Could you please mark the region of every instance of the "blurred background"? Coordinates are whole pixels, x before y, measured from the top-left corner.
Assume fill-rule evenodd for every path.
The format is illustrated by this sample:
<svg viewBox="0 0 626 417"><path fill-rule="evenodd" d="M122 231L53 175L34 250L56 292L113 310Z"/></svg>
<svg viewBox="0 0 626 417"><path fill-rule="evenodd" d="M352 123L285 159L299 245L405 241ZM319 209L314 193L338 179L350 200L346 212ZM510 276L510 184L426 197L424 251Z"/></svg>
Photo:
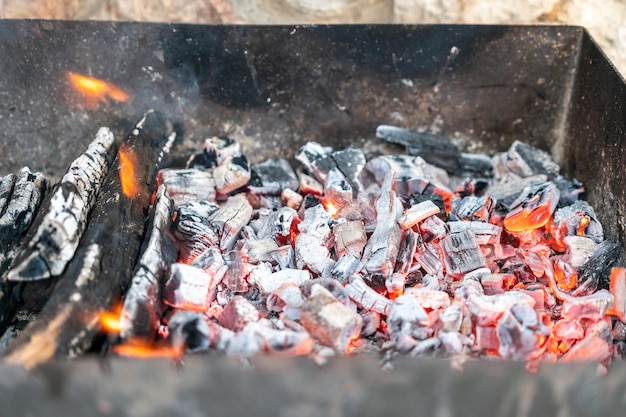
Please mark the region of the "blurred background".
<svg viewBox="0 0 626 417"><path fill-rule="evenodd" d="M0 18L21 19L27 18L48 19L147 21L160 22L264 24L347 23L469 23L492 24L556 24L579 25L587 28L622 74L626 73L626 0L537 0L513 1L491 0L0 0Z"/></svg>

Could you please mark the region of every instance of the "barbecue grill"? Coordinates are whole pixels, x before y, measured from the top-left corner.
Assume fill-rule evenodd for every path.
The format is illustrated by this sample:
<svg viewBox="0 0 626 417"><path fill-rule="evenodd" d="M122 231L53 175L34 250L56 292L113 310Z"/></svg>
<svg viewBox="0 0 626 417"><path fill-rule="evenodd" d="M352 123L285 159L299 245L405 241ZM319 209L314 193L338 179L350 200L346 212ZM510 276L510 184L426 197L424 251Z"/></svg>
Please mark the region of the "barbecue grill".
<svg viewBox="0 0 626 417"><path fill-rule="evenodd" d="M116 137L125 135L148 107L156 110L168 120L179 136L164 164L179 164L197 149L205 137L226 135L238 141L254 163L280 155L290 158L309 140L337 147L355 145L371 156L395 149L373 137L377 124L393 124L408 128L426 127L459 142L465 149L489 152L505 150L516 138L552 153L564 174L584 182L588 201L594 206L608 236L624 239L625 206L623 133L626 129L626 87L623 80L584 29L575 27L447 26L306 26L272 27L88 22L0 21L0 133L0 176L26 166L58 177L87 145L100 125L110 126ZM251 371L228 359L208 356L185 359L187 366L177 371L170 363L101 359L92 354L71 363L51 363L32 375L5 364L0 374L1 402L8 415L45 414L155 415L226 414L253 412L259 415L379 415L384 412L455 415L497 411L503 415L615 413L623 407L624 365L614 364L606 378L597 379L595 366L581 364L547 365L529 376L518 363L471 362L461 374L451 370L445 361L399 361L391 375L380 371L376 358L340 358L321 369L299 360L259 359ZM126 100L117 100L114 94L104 101L79 103L68 88L67 71L105 79L131 94Z"/></svg>

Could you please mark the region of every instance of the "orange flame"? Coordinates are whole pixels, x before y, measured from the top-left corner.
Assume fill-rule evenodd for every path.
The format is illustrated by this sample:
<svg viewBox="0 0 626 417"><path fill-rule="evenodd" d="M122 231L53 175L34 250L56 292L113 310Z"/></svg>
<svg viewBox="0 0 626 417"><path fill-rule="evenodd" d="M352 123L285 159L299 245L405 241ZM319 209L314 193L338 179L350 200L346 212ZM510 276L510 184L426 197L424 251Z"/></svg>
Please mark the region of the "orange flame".
<svg viewBox="0 0 626 417"><path fill-rule="evenodd" d="M183 348L167 346L159 346L148 343L140 339L136 339L127 343L113 346L112 351L119 355L127 357L148 359L165 358L179 359L183 353Z"/></svg>
<svg viewBox="0 0 626 417"><path fill-rule="evenodd" d="M129 94L124 91L113 84L107 82L96 78L89 77L68 71L67 75L71 86L76 91L81 94L88 108L93 109L97 108L100 103L108 104L109 99L119 102L126 102L129 98Z"/></svg>
<svg viewBox="0 0 626 417"><path fill-rule="evenodd" d="M138 181L136 171L136 167L138 164L138 159L134 150L128 145L123 145L119 150L119 174L120 182L123 194L130 199L135 199L142 195L142 189Z"/></svg>
<svg viewBox="0 0 626 417"><path fill-rule="evenodd" d="M326 211L330 216L334 218L338 211L338 207L332 202L331 201L327 201L324 203L324 207Z"/></svg>
<svg viewBox="0 0 626 417"><path fill-rule="evenodd" d="M110 311L104 311L99 314L99 321L102 329L109 333L119 333L122 329L120 317L122 306L120 302Z"/></svg>

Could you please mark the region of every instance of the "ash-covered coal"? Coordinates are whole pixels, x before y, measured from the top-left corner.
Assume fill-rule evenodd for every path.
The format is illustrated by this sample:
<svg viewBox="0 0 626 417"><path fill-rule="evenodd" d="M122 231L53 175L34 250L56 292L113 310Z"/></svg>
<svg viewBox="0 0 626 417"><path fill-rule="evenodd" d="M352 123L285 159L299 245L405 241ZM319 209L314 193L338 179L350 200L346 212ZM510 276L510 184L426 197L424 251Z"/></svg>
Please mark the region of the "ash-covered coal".
<svg viewBox="0 0 626 417"><path fill-rule="evenodd" d="M131 336L142 335L157 346L165 342L190 352L207 351L250 357L260 353L279 355L308 355L317 360L338 354L373 351L388 359L396 355L452 357L457 364L474 357L498 357L536 364L542 361L594 360L604 365L623 351L622 343L612 337L624 333L626 275L620 267L610 270L618 255L615 241L606 239L590 205L579 199L584 190L579 182L563 178L547 153L520 142L496 156L466 155L445 139L382 125L376 132L380 138L407 146L407 155L384 155L368 161L357 149L337 149L308 142L296 157L303 164L295 169L283 158L248 166L239 146L227 139L208 139L202 152L190 158L187 168L162 171L156 204L170 211L157 210L152 237L140 264L161 266L153 273L163 291L151 291L159 302L147 301L141 294L149 287L137 278L125 297L120 346L134 343ZM164 221L178 247L177 263L160 263L146 258L163 256ZM160 204L163 199L174 202L171 206ZM610 281L612 290L600 289Z"/></svg>

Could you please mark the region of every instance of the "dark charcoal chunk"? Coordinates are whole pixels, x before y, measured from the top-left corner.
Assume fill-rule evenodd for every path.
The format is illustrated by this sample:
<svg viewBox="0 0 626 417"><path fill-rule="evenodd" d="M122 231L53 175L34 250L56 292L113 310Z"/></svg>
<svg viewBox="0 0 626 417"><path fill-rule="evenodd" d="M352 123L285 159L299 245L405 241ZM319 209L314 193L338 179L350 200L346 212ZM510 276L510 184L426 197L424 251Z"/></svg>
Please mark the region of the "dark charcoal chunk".
<svg viewBox="0 0 626 417"><path fill-rule="evenodd" d="M584 188L582 183L576 179L567 179L563 177L558 177L553 181L557 187L560 193L559 203L557 207L561 208L575 203L579 198L582 193L584 193Z"/></svg>
<svg viewBox="0 0 626 417"><path fill-rule="evenodd" d="M549 179L557 176L559 172L559 166L553 160L550 154L542 150L516 140L511 146L505 156L506 165L509 170L523 177L525 177L542 174L548 175Z"/></svg>
<svg viewBox="0 0 626 417"><path fill-rule="evenodd" d="M403 145L407 148L407 154L415 156L420 156L429 163L445 169L451 172L456 172L459 168L459 159L461 155L460 151L457 146L445 138L426 133L415 132L410 130L392 126L381 125L376 128L376 136L388 142Z"/></svg>
<svg viewBox="0 0 626 417"><path fill-rule="evenodd" d="M260 194L268 194L279 195L286 188L297 190L299 183L298 179L293 169L287 160L279 158L267 161L263 163L253 165L251 169L251 179L248 186L251 191Z"/></svg>
<svg viewBox="0 0 626 417"><path fill-rule="evenodd" d="M621 246L620 241L616 238L610 238L599 244L595 249L590 257L582 266L578 274L578 278L579 286L574 290L573 295L585 295L593 292L599 288L609 288L610 271L619 258Z"/></svg>

